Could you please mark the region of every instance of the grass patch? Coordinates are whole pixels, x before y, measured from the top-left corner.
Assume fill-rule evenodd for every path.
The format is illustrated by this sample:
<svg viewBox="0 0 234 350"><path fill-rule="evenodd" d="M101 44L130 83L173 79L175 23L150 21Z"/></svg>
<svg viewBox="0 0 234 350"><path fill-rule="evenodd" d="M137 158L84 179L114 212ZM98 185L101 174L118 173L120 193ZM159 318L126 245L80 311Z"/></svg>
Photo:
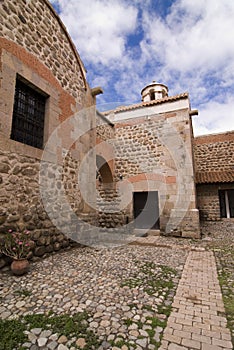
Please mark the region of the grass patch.
<svg viewBox="0 0 234 350"><path fill-rule="evenodd" d="M171 309L172 309L171 305L168 306L164 305L158 305L157 310L158 308L158 313L166 315L168 318L170 314L171 313Z"/></svg>
<svg viewBox="0 0 234 350"><path fill-rule="evenodd" d="M19 344L22 344L27 341L27 336L23 333L26 329L25 324L22 323L21 320L4 320L0 319L0 335L1 333L0 342L0 350L4 350L8 349L11 350L15 348L19 350L23 350L23 347L19 347Z"/></svg>
<svg viewBox="0 0 234 350"><path fill-rule="evenodd" d="M226 239L224 234L221 240L214 241L210 243L209 248L212 249L215 255L216 259L218 273L219 281L221 287L222 293L225 309L227 320L227 325L231 332L232 336L232 341L234 345L234 272L233 274L234 268L234 244L231 238Z"/></svg>
<svg viewBox="0 0 234 350"><path fill-rule="evenodd" d="M32 295L32 291L23 289L21 290L16 290L12 293L18 296L26 296L24 297L30 296Z"/></svg>
<svg viewBox="0 0 234 350"><path fill-rule="evenodd" d="M177 272L173 269L167 266L161 265L157 265L152 262L143 262L137 261L136 264L138 265L139 269L138 273L136 273L131 277L127 280L123 281L121 285L122 287L127 286L130 288L143 287L143 289L148 295L152 295L157 292L166 291L167 294L174 286L173 279Z"/></svg>
<svg viewBox="0 0 234 350"><path fill-rule="evenodd" d="M121 347L125 345L129 349L131 348L132 349L134 348L135 349L137 348L136 344L135 344L132 342L128 341L124 339L120 339L115 341L110 341L110 345L113 347L117 347L121 349Z"/></svg>
<svg viewBox="0 0 234 350"><path fill-rule="evenodd" d="M156 328L159 327L163 328L163 330L166 326L167 321L166 320L164 321L161 320L156 317L147 317L147 319L151 321L150 327L152 328L145 331L148 333L150 340L150 344L153 345L154 345L154 350L160 349L159 348L161 344L161 340L163 335L163 333L162 331L159 337L160 340L158 342L154 337L156 332Z"/></svg>
<svg viewBox="0 0 234 350"><path fill-rule="evenodd" d="M151 339L152 338L153 338L155 334L155 330L153 329L147 329L146 331Z"/></svg>
<svg viewBox="0 0 234 350"><path fill-rule="evenodd" d="M143 305L142 309L152 312L152 313L156 311L151 307L153 306L147 305Z"/></svg>
<svg viewBox="0 0 234 350"><path fill-rule="evenodd" d="M166 323L168 322L164 321L163 321L159 319L156 317L147 317L148 320L151 320L151 324L152 328L155 328L159 326L160 327L164 328L166 327Z"/></svg>
<svg viewBox="0 0 234 350"><path fill-rule="evenodd" d="M124 319L124 324L129 327L130 326L134 323L133 320L128 318L129 319Z"/></svg>
<svg viewBox="0 0 234 350"><path fill-rule="evenodd" d="M90 350L93 346L97 347L101 344L98 338L93 332L88 330L88 324L87 320L90 316L85 312L83 313L78 313L72 316L66 314L62 315L44 314L38 314L23 316L16 320L0 320L0 332L1 336L0 341L0 350L13 350L14 348L19 350L23 350L22 344L26 342L28 339L24 332L26 330L30 330L34 328L42 328L43 331L48 329L52 331L52 333L58 333L58 335L65 335L68 339L74 337L78 338L82 337L86 339L86 344L83 350Z"/></svg>
<svg viewBox="0 0 234 350"><path fill-rule="evenodd" d="M231 331L233 345L234 343L234 334L233 336L234 328L234 292L233 294L234 286L233 277L231 277L231 273L229 272L224 271L224 268L223 270L219 270L219 280L222 291L223 296L223 300L225 308L228 326Z"/></svg>

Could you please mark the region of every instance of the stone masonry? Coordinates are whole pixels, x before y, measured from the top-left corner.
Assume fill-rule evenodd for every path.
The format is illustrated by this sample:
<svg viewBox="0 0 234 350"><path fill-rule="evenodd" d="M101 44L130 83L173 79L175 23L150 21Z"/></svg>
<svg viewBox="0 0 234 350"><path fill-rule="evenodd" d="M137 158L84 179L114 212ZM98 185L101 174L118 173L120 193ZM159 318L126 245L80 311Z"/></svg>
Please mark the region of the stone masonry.
<svg viewBox="0 0 234 350"><path fill-rule="evenodd" d="M126 210L120 208L121 199L121 195L116 185L118 181L118 174L116 170L116 154L113 145L115 145L116 130L113 124L107 120L103 119L97 114L96 140L97 144L96 152L97 156L103 160L104 164L100 163L102 166L98 165L97 161L97 177L96 181L97 201L97 215L98 225L102 228L108 228L108 230L116 228L120 230L120 227L126 224Z"/></svg>
<svg viewBox="0 0 234 350"><path fill-rule="evenodd" d="M83 102L85 89L87 86L85 79L84 68L79 58L78 54L67 33L64 26L48 1L40 0L35 3L30 1L18 0L12 0L10 1L5 1L1 4L0 11L0 31L3 37L23 47L34 56L38 57L45 64L60 83L62 88L82 104Z"/></svg>
<svg viewBox="0 0 234 350"><path fill-rule="evenodd" d="M39 0L34 3L22 0L18 1L14 0L1 2L0 7L0 58L1 75L0 96L0 229L1 238L8 229L20 230L29 229L36 244L34 254L40 256L52 251L68 246L69 242L67 232L74 237L73 226L76 231L78 225L72 226L73 220L77 213L81 213L82 217L78 228L82 231L82 221L87 229L86 221L95 222L95 155L91 154L88 160L83 158L95 144L95 108L95 100L85 78L85 69L73 44L63 24L47 0ZM20 79L47 95L45 111L44 136L44 149L42 150L11 139L12 120L16 79ZM44 194L45 198L43 203L41 190ZM82 174L79 173L82 165ZM80 186L83 192L81 195Z"/></svg>
<svg viewBox="0 0 234 350"><path fill-rule="evenodd" d="M233 171L234 143L234 131L220 134L207 135L196 137L194 139L194 147L193 147L195 159L195 164L196 172L218 172Z"/></svg>
<svg viewBox="0 0 234 350"><path fill-rule="evenodd" d="M232 183L212 183L210 184L198 184L197 187L197 197L198 205L200 213L200 219L206 221L219 221L221 220L226 221L227 225L229 225L228 221L233 219L226 220L228 219L221 219L220 214L220 206L218 192L219 190L234 189L234 184Z"/></svg>
<svg viewBox="0 0 234 350"><path fill-rule="evenodd" d="M197 138L193 139L190 104L188 93L169 97L167 86L154 82L143 89L142 103L126 107L120 107L103 115L95 111L96 95L102 92L100 88L91 90L86 80L84 66L61 20L47 0L39 0L34 3L24 0L7 0L0 3L0 68L1 72L0 91L0 231L1 238L8 229L20 230L29 229L36 243L34 254L40 256L69 245L69 238L75 239L85 230L89 234L90 224L104 228L118 228L134 221L133 192L158 192L158 198L160 230L167 236L200 237L199 218L207 220L220 220L218 189L233 189L233 168L234 132ZM46 96L43 150L11 139L12 119L15 94L15 85L18 80L22 81Z"/></svg>
<svg viewBox="0 0 234 350"><path fill-rule="evenodd" d="M122 201L125 201L126 214L131 222L133 218L133 205L132 200L133 192L158 191L159 195L160 230L168 235L199 237L199 220L196 205L192 154L191 135L191 124L189 113L188 96L184 94L177 97L163 99L159 101L151 101L148 105L140 104L127 107L119 108L106 114L115 125L115 140L111 142L115 152L115 175L118 186L123 195Z"/></svg>
<svg viewBox="0 0 234 350"><path fill-rule="evenodd" d="M221 220L220 215L219 190L234 189L234 131L220 134L207 135L194 138L194 144L193 148L195 161L195 165L197 188L197 201L201 220L209 220L214 221ZM228 225L229 225L228 221L224 219Z"/></svg>

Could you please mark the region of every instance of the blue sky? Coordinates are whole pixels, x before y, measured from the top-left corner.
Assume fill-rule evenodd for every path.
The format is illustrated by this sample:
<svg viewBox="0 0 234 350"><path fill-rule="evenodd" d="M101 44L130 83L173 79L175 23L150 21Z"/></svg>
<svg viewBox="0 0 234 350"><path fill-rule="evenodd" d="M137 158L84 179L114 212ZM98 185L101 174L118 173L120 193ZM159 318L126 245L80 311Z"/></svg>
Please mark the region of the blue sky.
<svg viewBox="0 0 234 350"><path fill-rule="evenodd" d="M100 86L104 89L104 94L97 97L97 106L101 111L110 109L118 105L127 105L141 101L140 93L143 87L155 80L168 86L170 95L176 95L186 91L190 93L191 108L199 110L199 116L193 118L194 131L196 135L234 130L234 2L230 0L91 0L50 0L62 19L76 46L87 71L87 79L91 87Z"/></svg>

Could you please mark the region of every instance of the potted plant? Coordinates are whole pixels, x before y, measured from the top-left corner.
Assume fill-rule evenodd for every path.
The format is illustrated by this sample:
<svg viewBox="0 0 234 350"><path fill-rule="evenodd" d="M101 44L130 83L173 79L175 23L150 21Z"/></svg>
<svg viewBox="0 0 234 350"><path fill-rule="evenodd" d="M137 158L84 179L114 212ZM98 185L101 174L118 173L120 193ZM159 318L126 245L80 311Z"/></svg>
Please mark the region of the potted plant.
<svg viewBox="0 0 234 350"><path fill-rule="evenodd" d="M30 232L25 230L21 232L9 230L4 236L3 240L0 244L0 252L9 257L13 259L13 261L11 264L11 269L13 273L17 275L21 275L27 272L29 268L29 264L28 257L33 247L34 243L30 238Z"/></svg>

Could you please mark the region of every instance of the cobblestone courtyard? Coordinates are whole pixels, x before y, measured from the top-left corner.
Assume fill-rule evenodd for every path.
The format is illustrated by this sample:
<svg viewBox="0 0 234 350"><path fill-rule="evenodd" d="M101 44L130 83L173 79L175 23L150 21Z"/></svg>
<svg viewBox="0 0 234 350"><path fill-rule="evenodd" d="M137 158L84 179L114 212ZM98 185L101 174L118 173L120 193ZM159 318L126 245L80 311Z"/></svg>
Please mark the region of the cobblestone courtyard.
<svg viewBox="0 0 234 350"><path fill-rule="evenodd" d="M78 248L51 256L43 260L32 263L30 271L26 276L15 277L6 272L2 273L0 297L1 337L11 326L11 322L15 322L13 331L7 335L12 337L23 324L21 337L12 340L11 349L21 349L21 344L27 349L57 349L61 350L72 349L125 349L166 349L170 350L189 349L213 350L232 349L230 332L228 328L215 266L217 265L225 302L232 303L233 287L233 244L228 235L222 245L218 235L214 239L208 238L201 241L194 241L159 237L139 238L137 244L110 249ZM228 327L233 328L233 319L232 308L227 308ZM6 349L1 341L0 349Z"/></svg>

